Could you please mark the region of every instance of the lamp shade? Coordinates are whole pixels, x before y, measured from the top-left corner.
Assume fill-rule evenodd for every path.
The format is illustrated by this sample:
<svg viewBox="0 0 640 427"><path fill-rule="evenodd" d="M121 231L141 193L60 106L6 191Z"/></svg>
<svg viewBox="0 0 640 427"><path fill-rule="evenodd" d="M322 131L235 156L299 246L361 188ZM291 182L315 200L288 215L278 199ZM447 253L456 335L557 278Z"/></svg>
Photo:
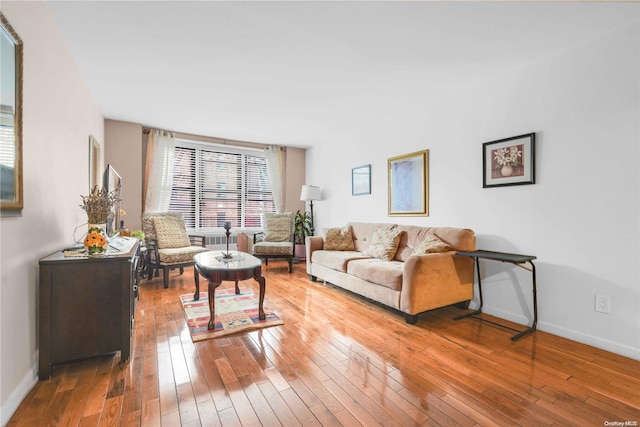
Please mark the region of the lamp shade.
<svg viewBox="0 0 640 427"><path fill-rule="evenodd" d="M300 200L307 201L317 200L321 200L321 191L320 187L311 185L303 185L301 193Z"/></svg>

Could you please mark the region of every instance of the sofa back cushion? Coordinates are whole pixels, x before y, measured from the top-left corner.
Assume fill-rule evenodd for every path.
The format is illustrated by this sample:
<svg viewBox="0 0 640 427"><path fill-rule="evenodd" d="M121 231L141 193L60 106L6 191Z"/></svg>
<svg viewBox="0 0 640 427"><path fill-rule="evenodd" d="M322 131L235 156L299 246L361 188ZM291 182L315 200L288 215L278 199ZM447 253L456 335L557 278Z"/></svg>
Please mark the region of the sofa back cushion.
<svg viewBox="0 0 640 427"><path fill-rule="evenodd" d="M288 242L292 241L294 222L294 214L289 212L287 213L267 213L264 215L265 219L265 234L264 241L269 242Z"/></svg>
<svg viewBox="0 0 640 427"><path fill-rule="evenodd" d="M430 235L434 234L434 228L409 225L397 225L397 228L405 231L400 241L398 249L396 253L395 259L399 261L405 261L413 254L415 249Z"/></svg>
<svg viewBox="0 0 640 427"><path fill-rule="evenodd" d="M394 229L379 228L374 231L371 238L371 241L364 254L385 261L390 261L394 259L402 235L405 231Z"/></svg>
<svg viewBox="0 0 640 427"><path fill-rule="evenodd" d="M351 222L347 224L351 226L351 227L355 248L356 251L364 253L370 244L373 233L376 229L385 229L390 230L395 226L394 224L380 223Z"/></svg>
<svg viewBox="0 0 640 427"><path fill-rule="evenodd" d="M400 241L398 249L396 253L395 259L399 261L405 261L418 250L420 245L431 236L436 236L449 246L451 251L471 251L476 249L476 241L474 231L467 229L448 227L424 227L409 225L396 225L397 229L406 231Z"/></svg>
<svg viewBox="0 0 640 427"><path fill-rule="evenodd" d="M173 216L155 216L153 221L158 244L158 248L162 249L171 248L182 248L191 246L190 238L187 233L183 219Z"/></svg>
<svg viewBox="0 0 640 427"><path fill-rule="evenodd" d="M435 233L427 236L423 242L414 249L414 254L442 253L445 252L450 251L450 245L442 241Z"/></svg>

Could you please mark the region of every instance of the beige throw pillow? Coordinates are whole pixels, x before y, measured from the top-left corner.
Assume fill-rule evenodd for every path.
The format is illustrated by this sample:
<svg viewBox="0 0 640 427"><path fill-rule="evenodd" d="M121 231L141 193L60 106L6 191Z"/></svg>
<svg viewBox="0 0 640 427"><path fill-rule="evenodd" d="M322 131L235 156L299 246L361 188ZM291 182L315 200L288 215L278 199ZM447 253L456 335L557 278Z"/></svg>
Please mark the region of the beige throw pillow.
<svg viewBox="0 0 640 427"><path fill-rule="evenodd" d="M291 241L293 230L293 215L289 213L284 213L280 214L265 214L265 236L264 241L271 242L286 242Z"/></svg>
<svg viewBox="0 0 640 427"><path fill-rule="evenodd" d="M356 250L350 225L343 227L339 227L324 229L325 233L323 249L327 250L346 251L351 251Z"/></svg>
<svg viewBox="0 0 640 427"><path fill-rule="evenodd" d="M184 221L180 218L172 216L158 216L153 218L153 221L159 249L187 247L191 246L190 240L185 228Z"/></svg>
<svg viewBox="0 0 640 427"><path fill-rule="evenodd" d="M383 229L379 228L373 231L371 241L364 254L386 261L389 261L393 259L398 248L401 236L403 231Z"/></svg>
<svg viewBox="0 0 640 427"><path fill-rule="evenodd" d="M437 253L446 252L450 250L450 245L441 240L438 236L433 234L427 236L423 242L414 249L414 254L420 254Z"/></svg>

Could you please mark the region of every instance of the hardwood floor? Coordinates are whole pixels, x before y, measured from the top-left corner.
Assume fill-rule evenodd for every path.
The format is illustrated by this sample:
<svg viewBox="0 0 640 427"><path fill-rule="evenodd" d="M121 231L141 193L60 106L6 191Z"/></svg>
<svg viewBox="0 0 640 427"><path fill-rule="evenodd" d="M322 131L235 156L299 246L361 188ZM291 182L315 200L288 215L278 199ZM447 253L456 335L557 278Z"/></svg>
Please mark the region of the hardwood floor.
<svg viewBox="0 0 640 427"><path fill-rule="evenodd" d="M509 339L513 332L472 319L451 320L460 310L451 306L420 315L417 325L407 325L401 315L335 287L309 281L302 264L294 265L294 274L287 273L287 262L272 262L264 270L267 282L265 305L276 310L286 323L282 326L192 343L177 295L194 292L193 275L189 269L180 277L173 271L169 289L163 289L162 277L142 281L132 341L132 355L129 363L119 364L119 354L54 366L52 380L39 382L23 401L8 426L58 425L63 426L182 426L248 426L261 425L306 426L411 426L426 425L457 426L541 426L560 425L603 426L607 422L640 422L640 362L538 331L514 343ZM258 292L256 281L241 282L241 287Z"/></svg>

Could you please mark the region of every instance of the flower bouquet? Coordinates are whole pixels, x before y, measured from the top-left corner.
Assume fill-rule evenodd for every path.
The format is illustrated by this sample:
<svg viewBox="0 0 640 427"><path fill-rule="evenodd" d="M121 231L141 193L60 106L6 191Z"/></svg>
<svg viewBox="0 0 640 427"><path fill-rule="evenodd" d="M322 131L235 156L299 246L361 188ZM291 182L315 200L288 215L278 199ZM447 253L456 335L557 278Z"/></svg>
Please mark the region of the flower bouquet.
<svg viewBox="0 0 640 427"><path fill-rule="evenodd" d="M84 245L87 251L90 255L99 254L106 252L108 244L108 239L106 235L106 221L115 204L121 200L115 192L109 193L106 189L95 186L88 196L82 196L83 203L80 205L87 214L88 218L88 232L84 240Z"/></svg>

